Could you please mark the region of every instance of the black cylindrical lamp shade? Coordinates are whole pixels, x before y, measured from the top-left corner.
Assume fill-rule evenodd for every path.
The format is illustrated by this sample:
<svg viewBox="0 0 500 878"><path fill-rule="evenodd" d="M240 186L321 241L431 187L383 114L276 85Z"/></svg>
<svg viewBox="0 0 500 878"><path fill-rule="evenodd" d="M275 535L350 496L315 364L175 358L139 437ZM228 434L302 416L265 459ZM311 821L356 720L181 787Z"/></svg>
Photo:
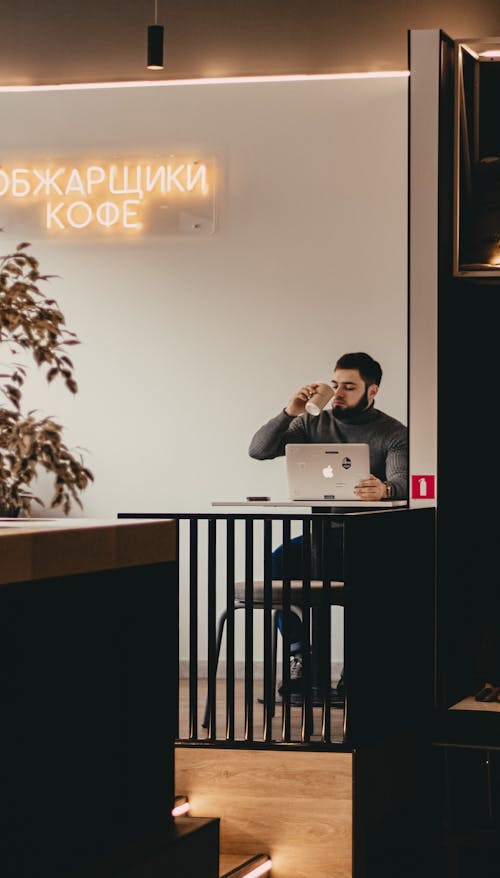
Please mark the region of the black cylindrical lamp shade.
<svg viewBox="0 0 500 878"><path fill-rule="evenodd" d="M162 25L150 25L148 28L148 40L147 63L147 67L150 69L164 69L163 58L164 28Z"/></svg>

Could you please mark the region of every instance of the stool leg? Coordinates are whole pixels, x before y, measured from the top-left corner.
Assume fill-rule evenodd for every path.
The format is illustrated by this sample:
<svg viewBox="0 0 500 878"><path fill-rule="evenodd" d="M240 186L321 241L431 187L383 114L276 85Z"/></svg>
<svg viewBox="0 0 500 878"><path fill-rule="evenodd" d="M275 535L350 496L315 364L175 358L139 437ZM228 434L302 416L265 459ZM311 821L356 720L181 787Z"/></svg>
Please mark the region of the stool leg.
<svg viewBox="0 0 500 878"><path fill-rule="evenodd" d="M226 609L219 618L217 629L216 648L216 655L214 677L214 685L215 685L220 652L224 628L228 613ZM202 726L204 728L208 728L209 722L209 714L208 691L207 692L204 715Z"/></svg>

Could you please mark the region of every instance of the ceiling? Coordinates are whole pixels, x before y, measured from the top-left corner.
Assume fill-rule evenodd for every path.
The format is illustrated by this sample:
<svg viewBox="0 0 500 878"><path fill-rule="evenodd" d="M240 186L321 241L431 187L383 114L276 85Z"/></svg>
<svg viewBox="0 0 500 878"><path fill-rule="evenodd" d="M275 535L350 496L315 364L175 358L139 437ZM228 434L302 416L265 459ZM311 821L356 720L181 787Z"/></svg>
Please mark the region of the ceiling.
<svg viewBox="0 0 500 878"><path fill-rule="evenodd" d="M154 73L145 69L146 25L154 23L155 0L0 0L1 28L0 85L193 78L214 76L331 73L401 70L407 68L407 30L442 28L451 38L500 35L500 2L493 0L401 0L255 0L251 3L235 0L158 0L158 23L166 25L166 68Z"/></svg>

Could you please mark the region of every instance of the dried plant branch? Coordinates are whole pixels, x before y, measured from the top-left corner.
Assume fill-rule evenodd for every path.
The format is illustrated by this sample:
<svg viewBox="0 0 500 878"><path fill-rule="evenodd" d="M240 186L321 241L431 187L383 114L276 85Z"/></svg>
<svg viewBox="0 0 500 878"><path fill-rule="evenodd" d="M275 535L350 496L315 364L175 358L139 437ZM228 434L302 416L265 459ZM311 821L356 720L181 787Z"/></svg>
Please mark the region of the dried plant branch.
<svg viewBox="0 0 500 878"><path fill-rule="evenodd" d="M32 503L45 504L31 492L30 486L40 468L54 475L54 492L50 508L61 508L67 516L74 502L81 507L79 495L93 479L92 472L85 466L81 453L71 451L62 440L62 426L50 417L37 417L37 412L21 413L22 394L26 377L26 368L14 359L12 363L3 367L0 376L0 391L4 398L4 404L0 406L0 507L5 511L30 513ZM0 344L8 348L11 357L16 358L23 352L31 354L36 366L45 370L48 383L61 377L70 393L77 393L78 387L73 374L73 363L67 353L67 347L80 343L76 335L65 327L65 319L55 300L44 295L37 285L55 276L40 274L38 260L26 252L30 244L22 241L13 252L0 257Z"/></svg>

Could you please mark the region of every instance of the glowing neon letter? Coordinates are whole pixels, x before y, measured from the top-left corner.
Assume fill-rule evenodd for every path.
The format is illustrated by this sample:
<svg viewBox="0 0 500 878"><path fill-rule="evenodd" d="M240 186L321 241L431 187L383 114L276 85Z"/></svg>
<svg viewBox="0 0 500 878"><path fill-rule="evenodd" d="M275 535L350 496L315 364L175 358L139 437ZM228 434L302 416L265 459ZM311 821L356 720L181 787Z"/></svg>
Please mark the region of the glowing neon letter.
<svg viewBox="0 0 500 878"><path fill-rule="evenodd" d="M64 202L60 202L53 210L51 203L49 201L47 204L47 213L46 215L47 219L46 224L48 229L52 229L52 222L56 223L58 228L63 229L65 228L64 224L62 223L57 214L62 207L64 207Z"/></svg>
<svg viewBox="0 0 500 878"><path fill-rule="evenodd" d="M4 195L8 190L10 183L9 176L4 170L0 169L0 187L1 185L2 177L4 182L3 188L0 189L0 197Z"/></svg>
<svg viewBox="0 0 500 878"><path fill-rule="evenodd" d="M133 223L128 220L132 218L137 216L137 211L128 207L131 205L139 205L141 204L140 200L125 200L123 204L123 226L126 228L136 228L138 229L142 227L142 222L137 222Z"/></svg>
<svg viewBox="0 0 500 878"><path fill-rule="evenodd" d="M160 190L163 195L166 191L165 178L165 166L159 166L154 174L151 166L145 166L145 188L147 192L153 191L159 178L160 182Z"/></svg>
<svg viewBox="0 0 500 878"><path fill-rule="evenodd" d="M51 187L53 187L55 192L60 195L64 194L55 181L57 177L64 173L65 168L58 168L55 172L51 172L50 169L46 169L43 173L33 168L33 174L41 181L34 191L34 195L37 195L45 185L45 194L50 196Z"/></svg>
<svg viewBox="0 0 500 878"><path fill-rule="evenodd" d="M117 166L112 166L110 170L109 189L112 194L124 194L137 193L142 200L143 194L142 190L138 182L140 167L136 167L136 186L132 188L129 184L129 169L128 165L124 165L122 170L123 176L123 188L121 189L117 188L116 183L116 177L118 169Z"/></svg>
<svg viewBox="0 0 500 878"><path fill-rule="evenodd" d="M92 193L92 187L100 185L104 181L106 177L105 171L102 167L98 166L92 166L87 169L86 177L87 179L87 192L90 196Z"/></svg>
<svg viewBox="0 0 500 878"><path fill-rule="evenodd" d="M78 192L83 195L86 195L85 187L78 169L74 168L71 171L68 181L65 188L65 194L68 194L73 191Z"/></svg>
<svg viewBox="0 0 500 878"><path fill-rule="evenodd" d="M198 177L201 177L201 187L202 192L207 192L208 188L206 178L206 165L202 164L197 166L188 163L187 168L187 178L186 185L187 191L192 191L198 182ZM192 173L194 168L194 176Z"/></svg>
<svg viewBox="0 0 500 878"><path fill-rule="evenodd" d="M167 190L169 193L172 189L172 184L176 185L179 191L184 192L184 188L177 178L177 175L185 168L184 164L180 164L175 171L172 171L172 168L169 164L167 167Z"/></svg>
<svg viewBox="0 0 500 878"><path fill-rule="evenodd" d="M30 173L29 169L24 169L20 168L18 169L14 169L12 173L12 195L15 197L24 197L30 193L31 187L29 182L18 175L25 174L29 174Z"/></svg>
<svg viewBox="0 0 500 878"><path fill-rule="evenodd" d="M81 229L88 225L91 221L93 216L91 207L85 202L81 201L77 201L72 203L68 208L66 213L68 223L74 228ZM86 218L81 222L79 222L73 218L73 213L77 208L82 208L86 213Z"/></svg>
<svg viewBox="0 0 500 878"><path fill-rule="evenodd" d="M99 224L108 228L113 225L118 221L120 212L118 206L112 202L108 201L100 204L96 211L96 218Z"/></svg>

